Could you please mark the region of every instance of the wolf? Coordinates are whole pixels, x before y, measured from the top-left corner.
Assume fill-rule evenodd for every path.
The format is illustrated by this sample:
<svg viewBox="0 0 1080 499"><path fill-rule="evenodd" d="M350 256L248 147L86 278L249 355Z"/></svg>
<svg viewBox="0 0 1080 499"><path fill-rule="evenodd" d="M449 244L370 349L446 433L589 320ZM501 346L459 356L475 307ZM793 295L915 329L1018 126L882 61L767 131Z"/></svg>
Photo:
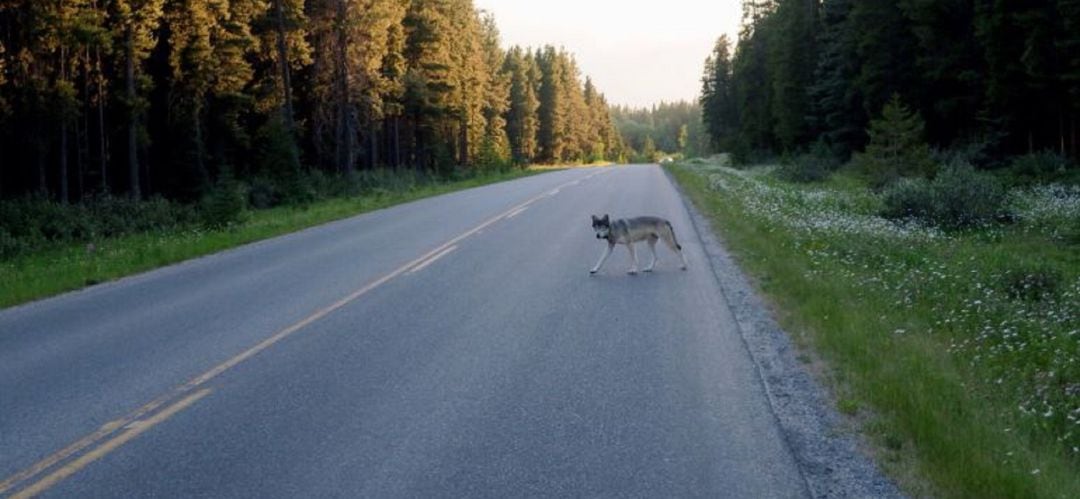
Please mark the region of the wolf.
<svg viewBox="0 0 1080 499"><path fill-rule="evenodd" d="M682 262L681 270L687 270L687 263L681 247L678 243L671 223L667 220L659 217L647 216L632 218L612 220L606 213L602 218L592 214L592 227L595 232L597 239L607 239L607 247L595 267L590 270L590 274L596 274L611 254L616 244L626 244L633 264L627 273L634 275L638 273L638 264L634 247L634 243L643 240L648 242L652 255L652 260L644 272L651 272L658 260L655 248L657 241L662 239L671 250L679 255Z"/></svg>

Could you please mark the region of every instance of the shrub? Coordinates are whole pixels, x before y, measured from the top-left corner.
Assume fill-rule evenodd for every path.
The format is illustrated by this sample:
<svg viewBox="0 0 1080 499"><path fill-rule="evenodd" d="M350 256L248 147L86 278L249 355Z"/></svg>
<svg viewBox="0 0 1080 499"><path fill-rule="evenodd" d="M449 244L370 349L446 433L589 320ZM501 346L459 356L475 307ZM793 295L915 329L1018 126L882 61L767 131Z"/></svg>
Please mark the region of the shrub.
<svg viewBox="0 0 1080 499"><path fill-rule="evenodd" d="M1011 298L1032 301L1038 301L1056 294L1062 282L1061 273L1055 269L1043 266L1036 267L1012 269L1004 273L1002 280L1004 290Z"/></svg>
<svg viewBox="0 0 1080 499"><path fill-rule="evenodd" d="M787 181L805 183L825 180L830 174L838 168L839 163L825 144L817 141L809 152L797 156L781 162L780 166L775 170L775 174L780 178Z"/></svg>
<svg viewBox="0 0 1080 499"><path fill-rule="evenodd" d="M200 220L203 226L210 229L219 229L228 227L242 221L246 214L246 193L239 184L227 177L219 181L202 199L199 206Z"/></svg>
<svg viewBox="0 0 1080 499"><path fill-rule="evenodd" d="M1015 157L1011 162L1007 170L1010 184L1024 186L1039 183L1045 183L1067 181L1075 183L1080 181L1080 171L1065 157L1051 151L1043 151Z"/></svg>
<svg viewBox="0 0 1080 499"><path fill-rule="evenodd" d="M976 172L970 165L958 164L945 169L932 181L921 179L908 179L894 183L883 194L883 208L880 215L889 218L913 218L948 229L959 229L989 222L1004 215L1005 191L993 177L987 174Z"/></svg>
<svg viewBox="0 0 1080 499"><path fill-rule="evenodd" d="M880 215L892 219L917 219L928 221L932 218L933 208L933 194L930 187L930 182L925 179L919 178L917 179L903 179L888 186L883 193L883 209Z"/></svg>
<svg viewBox="0 0 1080 499"><path fill-rule="evenodd" d="M89 241L100 238L113 237L142 232L167 229L193 224L195 218L192 208L156 197L143 201L122 197L104 195L86 199L80 204L61 204L38 196L0 202L0 258L9 258L56 243L63 244Z"/></svg>
<svg viewBox="0 0 1080 499"><path fill-rule="evenodd" d="M934 221L945 228L963 228L989 222L1004 214L1005 191L997 180L988 174L976 172L969 164L958 164L945 169L932 182Z"/></svg>
<svg viewBox="0 0 1080 499"><path fill-rule="evenodd" d="M281 196L276 184L265 177L257 177L250 180L247 188L248 194L248 202L251 207L257 209L266 209L278 205L281 200Z"/></svg>
<svg viewBox="0 0 1080 499"><path fill-rule="evenodd" d="M0 226L0 259L7 259L18 255L27 249L28 244L26 241L18 239L13 236L5 229Z"/></svg>

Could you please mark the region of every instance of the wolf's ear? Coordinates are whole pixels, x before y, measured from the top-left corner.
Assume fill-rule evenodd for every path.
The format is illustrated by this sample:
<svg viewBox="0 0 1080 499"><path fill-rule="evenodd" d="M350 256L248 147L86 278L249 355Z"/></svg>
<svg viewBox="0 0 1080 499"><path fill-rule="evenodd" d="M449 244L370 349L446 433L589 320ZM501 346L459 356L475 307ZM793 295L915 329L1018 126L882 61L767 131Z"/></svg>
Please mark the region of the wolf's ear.
<svg viewBox="0 0 1080 499"><path fill-rule="evenodd" d="M605 214L601 220L602 221L606 223L607 223L611 220L610 219L608 214Z"/></svg>
<svg viewBox="0 0 1080 499"><path fill-rule="evenodd" d="M591 215L591 218L594 225L598 220L599 220L596 215Z"/></svg>

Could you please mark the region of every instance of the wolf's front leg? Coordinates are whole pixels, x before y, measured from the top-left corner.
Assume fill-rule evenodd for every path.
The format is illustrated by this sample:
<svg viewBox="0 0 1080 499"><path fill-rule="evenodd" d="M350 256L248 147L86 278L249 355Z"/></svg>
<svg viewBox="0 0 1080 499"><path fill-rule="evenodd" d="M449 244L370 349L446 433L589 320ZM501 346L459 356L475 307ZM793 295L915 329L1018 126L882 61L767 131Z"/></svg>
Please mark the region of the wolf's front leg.
<svg viewBox="0 0 1080 499"><path fill-rule="evenodd" d="M606 261L611 254L613 250L614 244L609 243L601 257L595 266L590 270L590 274L594 274L598 272L602 266Z"/></svg>
<svg viewBox="0 0 1080 499"><path fill-rule="evenodd" d="M632 267L628 270L628 274L632 275L636 275L638 271L638 262L636 257L636 253L634 247L634 243L630 241L627 245L630 255L632 262Z"/></svg>

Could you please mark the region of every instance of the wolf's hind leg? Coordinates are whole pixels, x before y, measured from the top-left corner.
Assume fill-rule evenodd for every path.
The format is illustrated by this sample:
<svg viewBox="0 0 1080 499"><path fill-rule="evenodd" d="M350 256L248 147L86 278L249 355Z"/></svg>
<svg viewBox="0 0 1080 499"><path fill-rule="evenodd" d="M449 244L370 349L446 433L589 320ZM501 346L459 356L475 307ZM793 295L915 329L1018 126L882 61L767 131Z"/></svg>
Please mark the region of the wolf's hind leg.
<svg viewBox="0 0 1080 499"><path fill-rule="evenodd" d="M682 263L681 270L687 270L687 261L680 245L676 242L673 230L669 225L669 230L664 234L662 238L666 244L671 250L679 255Z"/></svg>
<svg viewBox="0 0 1080 499"><path fill-rule="evenodd" d="M658 260L656 249L656 245L658 238L656 235L650 237L647 241L652 254L652 258L651 262L648 267L644 269L644 272L651 272L655 266Z"/></svg>

